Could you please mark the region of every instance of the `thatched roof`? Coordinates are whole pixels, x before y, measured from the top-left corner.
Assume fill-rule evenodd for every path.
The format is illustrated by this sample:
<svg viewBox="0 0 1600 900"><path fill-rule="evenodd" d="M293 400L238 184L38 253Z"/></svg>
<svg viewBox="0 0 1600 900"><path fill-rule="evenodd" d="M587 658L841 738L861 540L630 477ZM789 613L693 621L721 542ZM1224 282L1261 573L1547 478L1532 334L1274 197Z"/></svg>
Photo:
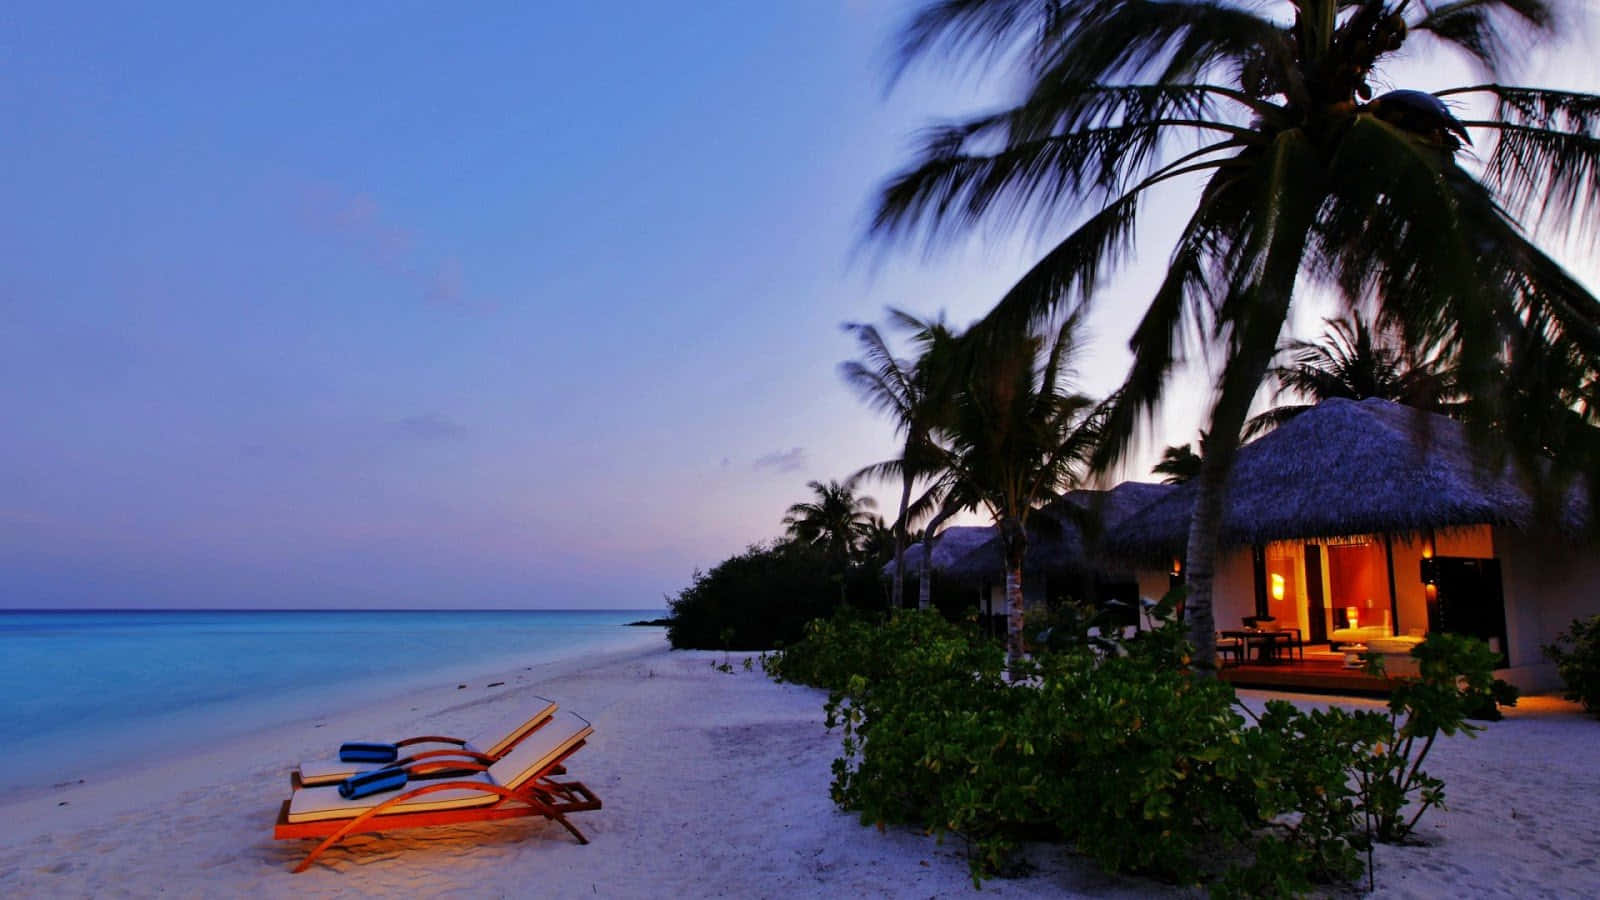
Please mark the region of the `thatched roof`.
<svg viewBox="0 0 1600 900"><path fill-rule="evenodd" d="M1492 470L1476 457L1465 427L1450 419L1377 399L1356 402L1336 398L1319 404L1238 451L1226 499L1221 538L1223 546L1265 543L1270 541L1497 524L1527 529L1534 524L1535 501L1509 469ZM1121 556L1132 558L1171 557L1184 548L1197 484L1191 481L1127 518L1107 536L1107 546ZM1576 490L1560 512L1562 530L1579 532L1588 512Z"/></svg>
<svg viewBox="0 0 1600 900"><path fill-rule="evenodd" d="M1100 530L1107 530L1174 488L1167 485L1126 482L1108 491L1075 490L1036 511L1030 519L1029 544L1024 563L1025 574L1099 571L1108 574L1121 571L1120 567L1105 565L1089 549L1095 538L1085 535L1084 524L1100 523ZM991 526L949 528L935 539L933 570L944 578L970 583L985 579L998 580L1004 576L1004 552L997 529ZM907 573L914 576L921 572L922 549L920 544L906 551ZM885 571L893 574L892 562Z"/></svg>
<svg viewBox="0 0 1600 900"><path fill-rule="evenodd" d="M993 526L951 526L938 533L935 537L933 555L933 570L943 575L959 560L989 540L994 534ZM917 577L922 569L924 546L920 541L906 548L904 556L908 576ZM895 567L892 560L885 568L885 573L892 576Z"/></svg>

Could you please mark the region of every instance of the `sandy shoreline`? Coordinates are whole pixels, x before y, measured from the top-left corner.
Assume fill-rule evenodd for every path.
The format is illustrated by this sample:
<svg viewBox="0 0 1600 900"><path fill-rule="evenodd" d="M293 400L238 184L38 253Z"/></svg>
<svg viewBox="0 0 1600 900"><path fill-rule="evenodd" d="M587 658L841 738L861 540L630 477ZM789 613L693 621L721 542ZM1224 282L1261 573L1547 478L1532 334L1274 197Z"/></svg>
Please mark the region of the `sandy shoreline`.
<svg viewBox="0 0 1600 900"><path fill-rule="evenodd" d="M829 769L839 738L823 730L820 691L771 683L757 671L723 674L710 668L723 654L672 652L658 646L516 669L457 689L454 683L370 706L344 722L308 720L254 735L181 761L0 804L0 895L29 897L117 896L342 895L627 897L972 896L959 840L940 845L914 831L864 829L828 801ZM353 839L303 876L288 871L310 845L271 840L271 822L288 791L287 768L346 737L437 731L470 732L524 703L526 694L545 695L592 720L596 735L569 767L605 800L605 809L574 817L593 843L579 847L557 825L528 821L402 832ZM1600 890L1600 726L1561 701L1536 698L1477 738L1441 740L1428 769L1446 780L1450 809L1423 821L1424 846L1378 850L1378 896L1594 896ZM1026 879L986 881L982 894L1009 897L1188 895L1147 881L1106 876L1086 861L1044 845L1027 851L1037 870Z"/></svg>

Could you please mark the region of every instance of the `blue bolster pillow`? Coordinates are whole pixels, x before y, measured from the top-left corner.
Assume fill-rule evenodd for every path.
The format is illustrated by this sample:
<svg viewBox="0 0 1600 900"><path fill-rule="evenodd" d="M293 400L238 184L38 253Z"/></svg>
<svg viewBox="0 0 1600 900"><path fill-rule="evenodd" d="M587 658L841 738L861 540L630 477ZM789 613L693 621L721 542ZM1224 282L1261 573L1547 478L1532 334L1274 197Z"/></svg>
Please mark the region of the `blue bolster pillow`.
<svg viewBox="0 0 1600 900"><path fill-rule="evenodd" d="M348 742L341 745L339 753L340 762L386 763L395 761L398 756L398 751L396 746L392 744L365 742Z"/></svg>
<svg viewBox="0 0 1600 900"><path fill-rule="evenodd" d="M400 768L388 768L359 773L338 784L338 793L345 799L355 799L372 794L396 790L405 785L408 777L406 771Z"/></svg>

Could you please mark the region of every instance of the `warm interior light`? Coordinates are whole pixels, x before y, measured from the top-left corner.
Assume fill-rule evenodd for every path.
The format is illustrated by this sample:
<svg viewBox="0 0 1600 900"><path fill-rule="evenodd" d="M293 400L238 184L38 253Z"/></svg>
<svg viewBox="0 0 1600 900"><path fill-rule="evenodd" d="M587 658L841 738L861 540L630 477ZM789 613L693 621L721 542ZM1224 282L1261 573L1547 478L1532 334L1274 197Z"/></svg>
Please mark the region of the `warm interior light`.
<svg viewBox="0 0 1600 900"><path fill-rule="evenodd" d="M1351 606L1345 608L1346 615L1348 622L1348 627L1352 629L1359 627L1359 618L1358 607Z"/></svg>
<svg viewBox="0 0 1600 900"><path fill-rule="evenodd" d="M1182 571L1181 561L1175 557L1172 561L1171 574L1174 576L1180 575Z"/></svg>
<svg viewBox="0 0 1600 900"><path fill-rule="evenodd" d="M1271 595L1274 600L1281 601L1284 599L1285 591L1285 579L1283 575L1279 574L1273 574L1270 576L1271 582Z"/></svg>

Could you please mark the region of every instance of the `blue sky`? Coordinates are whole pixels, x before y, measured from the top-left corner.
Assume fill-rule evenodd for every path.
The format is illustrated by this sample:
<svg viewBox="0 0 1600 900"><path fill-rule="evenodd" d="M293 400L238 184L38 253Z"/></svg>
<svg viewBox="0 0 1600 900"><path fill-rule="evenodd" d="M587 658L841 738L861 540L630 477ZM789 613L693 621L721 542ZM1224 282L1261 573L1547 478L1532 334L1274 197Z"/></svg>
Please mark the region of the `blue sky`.
<svg viewBox="0 0 1600 900"><path fill-rule="evenodd" d="M836 366L855 352L841 322L879 319L886 303L964 323L980 315L1028 261L1020 240L976 241L938 258L860 253L863 215L874 186L903 160L911 133L930 119L982 106L992 85L965 89L927 72L885 95L886 46L905 4L864 0L771 3L475 4L19 4L0 17L0 247L0 404L8 423L0 451L0 606L439 606L656 607L700 568L777 531L784 506L804 497L806 480L838 477L891 452L891 434L839 382ZM1134 270L1092 324L1096 343L1079 365L1082 386L1103 393L1121 374L1123 344L1150 277ZM1535 59L1544 82L1594 89L1592 54ZM1177 403L1156 438L1192 435L1198 403ZM1146 258L1165 255L1157 224Z"/></svg>

